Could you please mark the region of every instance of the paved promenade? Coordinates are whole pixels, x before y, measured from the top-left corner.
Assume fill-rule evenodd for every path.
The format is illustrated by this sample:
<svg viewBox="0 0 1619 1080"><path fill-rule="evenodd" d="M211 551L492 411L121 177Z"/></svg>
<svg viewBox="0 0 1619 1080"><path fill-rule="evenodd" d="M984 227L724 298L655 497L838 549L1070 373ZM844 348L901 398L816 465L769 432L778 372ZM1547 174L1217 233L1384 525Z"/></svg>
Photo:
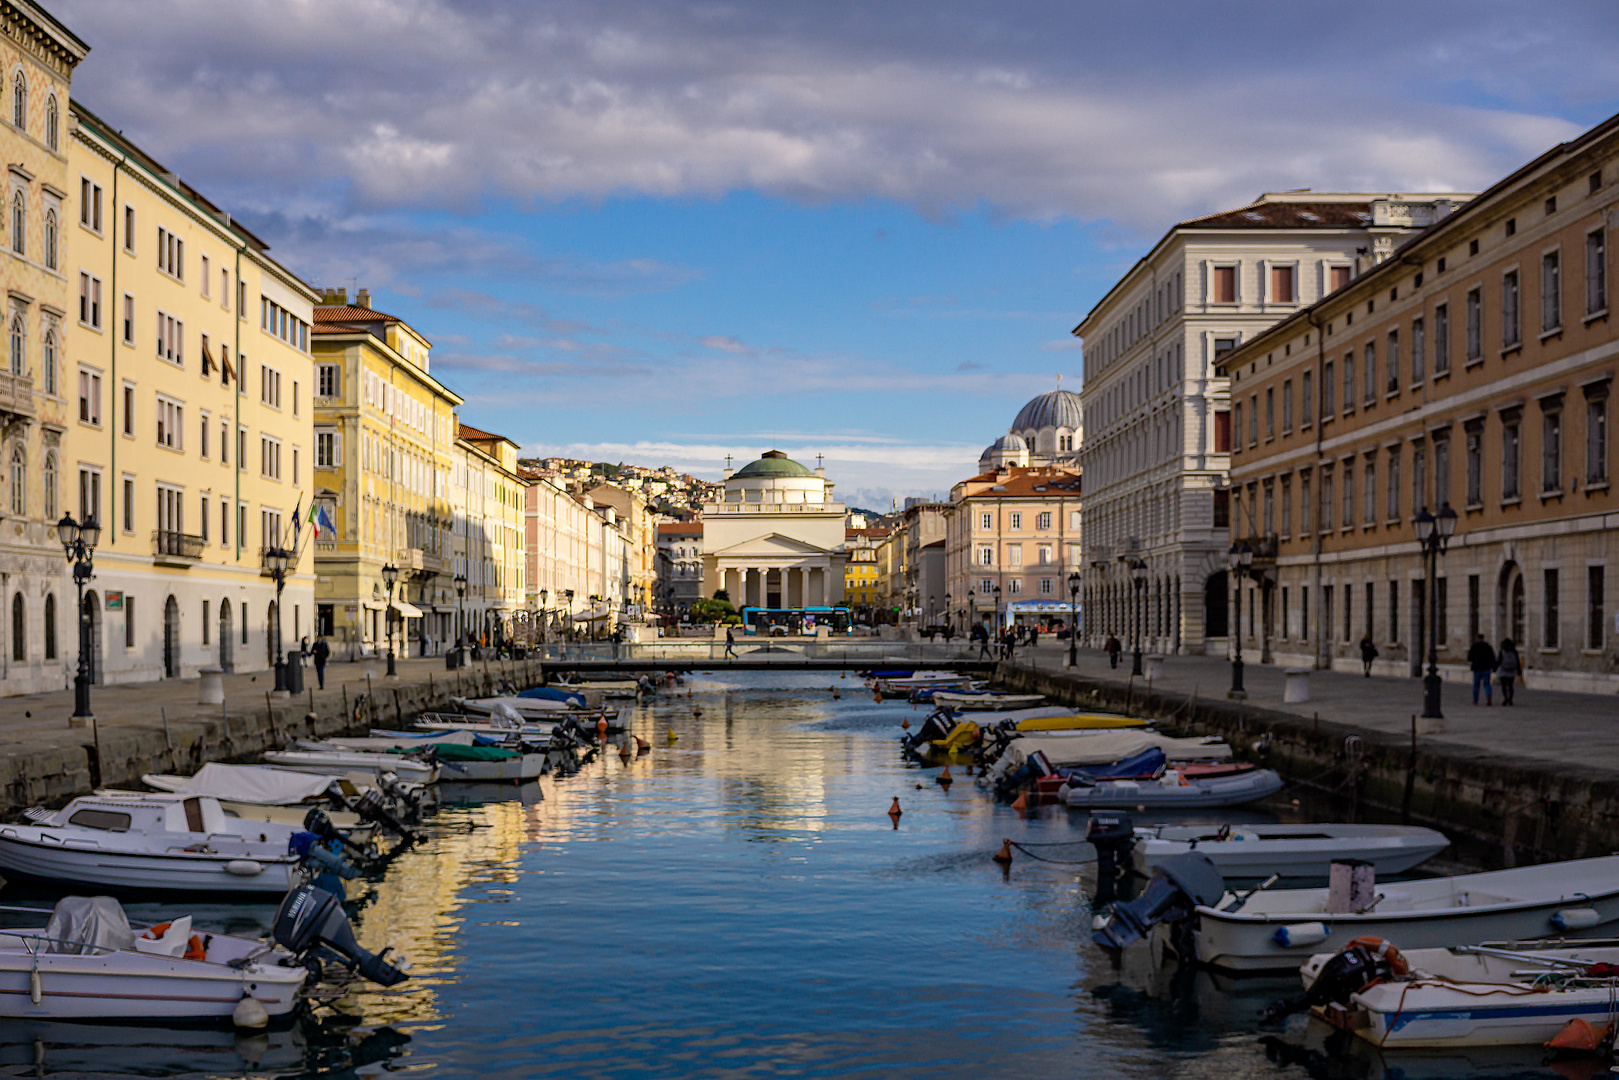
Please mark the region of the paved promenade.
<svg viewBox="0 0 1619 1080"><path fill-rule="evenodd" d="M1619 774L1619 697L1537 690L1532 684L1517 691L1513 707L1502 707L1498 687L1493 707L1471 705L1470 684L1452 680L1443 684L1442 721L1418 720L1421 741L1441 744L1454 754L1501 755L1528 763L1528 759ZM1316 717L1398 737L1409 737L1412 716L1422 713L1422 680L1381 676L1364 677L1338 671L1315 671L1310 675L1311 701L1303 704L1283 704L1283 668L1249 662L1243 671L1248 705L1309 719ZM1231 663L1223 657L1173 656L1164 658L1163 676L1150 687L1159 693L1224 701L1231 682ZM1122 653L1118 669L1110 669L1105 653L1081 648L1075 674L1084 679L1125 685L1129 680L1131 654ZM1067 649L1056 642L1043 642L1036 649L1018 648L1013 664L1055 674L1067 672Z"/></svg>

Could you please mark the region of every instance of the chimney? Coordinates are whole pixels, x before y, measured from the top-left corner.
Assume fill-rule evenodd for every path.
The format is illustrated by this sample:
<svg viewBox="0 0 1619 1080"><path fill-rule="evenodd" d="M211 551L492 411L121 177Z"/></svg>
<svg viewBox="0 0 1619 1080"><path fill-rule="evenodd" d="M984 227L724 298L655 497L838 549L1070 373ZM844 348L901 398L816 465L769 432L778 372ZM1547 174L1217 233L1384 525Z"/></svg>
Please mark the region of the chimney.
<svg viewBox="0 0 1619 1080"><path fill-rule="evenodd" d="M321 304L325 306L347 306L347 290L342 288L326 288L321 291Z"/></svg>
<svg viewBox="0 0 1619 1080"><path fill-rule="evenodd" d="M370 309L371 305L371 297L368 289L362 288L357 290L355 303L358 307Z"/></svg>

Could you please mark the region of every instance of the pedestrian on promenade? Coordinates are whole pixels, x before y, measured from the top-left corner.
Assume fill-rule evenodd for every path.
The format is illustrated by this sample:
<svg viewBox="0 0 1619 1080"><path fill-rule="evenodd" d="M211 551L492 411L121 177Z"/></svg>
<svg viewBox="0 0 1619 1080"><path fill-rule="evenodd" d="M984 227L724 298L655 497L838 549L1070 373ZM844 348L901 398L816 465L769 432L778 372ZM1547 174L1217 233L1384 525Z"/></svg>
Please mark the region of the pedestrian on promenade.
<svg viewBox="0 0 1619 1080"><path fill-rule="evenodd" d="M1109 657L1111 668L1116 669L1118 665L1121 649L1121 645L1116 636L1109 634L1104 647Z"/></svg>
<svg viewBox="0 0 1619 1080"><path fill-rule="evenodd" d="M727 658L736 658L737 655L734 650L735 638L732 628L728 627L725 635L726 645L724 655Z"/></svg>
<svg viewBox="0 0 1619 1080"><path fill-rule="evenodd" d="M307 659L311 653L311 648L307 634L300 639L300 659Z"/></svg>
<svg viewBox="0 0 1619 1080"><path fill-rule="evenodd" d="M981 624L975 624L970 633L970 638L978 641L980 646L979 659L986 659L991 658L989 635L987 629Z"/></svg>
<svg viewBox="0 0 1619 1080"><path fill-rule="evenodd" d="M1009 662L1012 660L1017 639L1016 633L1013 629L1009 628L1004 632L1002 640L1003 654L1003 659Z"/></svg>
<svg viewBox="0 0 1619 1080"><path fill-rule="evenodd" d="M1514 694L1516 682L1522 677L1522 659L1512 638L1504 638L1501 643L1498 655L1497 678L1500 684L1504 706L1514 705Z"/></svg>
<svg viewBox="0 0 1619 1080"><path fill-rule="evenodd" d="M319 689L324 689L324 677L325 667L330 654L330 648L323 635L318 635L316 641L310 650L316 672Z"/></svg>
<svg viewBox="0 0 1619 1080"><path fill-rule="evenodd" d="M1372 664L1379 654L1369 633L1361 639L1359 646L1363 667L1364 676L1369 678L1372 670Z"/></svg>
<svg viewBox="0 0 1619 1080"><path fill-rule="evenodd" d="M1481 634L1477 634L1469 650L1467 659L1473 676L1472 696L1474 706L1478 704L1479 693L1482 686L1486 706L1493 705L1492 677L1498 665L1498 659L1495 652Z"/></svg>
<svg viewBox="0 0 1619 1080"><path fill-rule="evenodd" d="M1039 633L1038 627L1034 627L1030 629L1028 643L1031 648L1037 645Z"/></svg>

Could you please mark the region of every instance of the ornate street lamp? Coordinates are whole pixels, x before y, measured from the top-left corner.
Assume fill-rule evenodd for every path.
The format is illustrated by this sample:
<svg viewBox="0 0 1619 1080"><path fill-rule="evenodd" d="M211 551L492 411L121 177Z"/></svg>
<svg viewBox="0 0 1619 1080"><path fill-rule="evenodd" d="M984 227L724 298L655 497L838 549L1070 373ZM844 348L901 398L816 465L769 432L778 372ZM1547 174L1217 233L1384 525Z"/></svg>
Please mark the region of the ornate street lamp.
<svg viewBox="0 0 1619 1080"><path fill-rule="evenodd" d="M993 588L994 618L994 626L997 639L998 639L1003 628L1000 603L1002 591L1001 585L997 584Z"/></svg>
<svg viewBox="0 0 1619 1080"><path fill-rule="evenodd" d="M1068 574L1067 581L1071 602L1070 607L1069 634L1070 642L1069 649L1068 666L1072 668L1077 666L1077 640L1078 630L1077 607L1077 599L1080 589L1081 578L1079 572L1075 571Z"/></svg>
<svg viewBox="0 0 1619 1080"><path fill-rule="evenodd" d="M466 660L465 644L466 638L466 627L464 615L464 601L467 585L467 578L462 574L456 574L453 579L454 586L458 597L458 631L456 649L456 667L465 666Z"/></svg>
<svg viewBox="0 0 1619 1080"><path fill-rule="evenodd" d="M549 593L548 589L543 588L538 592L541 603L539 633L539 641L543 652L545 641L546 623L548 619L548 610L547 606Z"/></svg>
<svg viewBox="0 0 1619 1080"><path fill-rule="evenodd" d="M99 523L93 518L87 519L82 525L74 520L70 514L65 514L57 525L58 537L64 548L66 560L73 566L73 574L78 596L79 658L75 681L75 707L72 719L81 724L91 718L90 696L91 674L90 670L91 630L91 617L84 604L84 585L93 578L93 551L98 543L101 530Z"/></svg>
<svg viewBox="0 0 1619 1080"><path fill-rule="evenodd" d="M1233 666L1233 681L1228 696L1234 698L1246 697L1243 679L1244 667L1242 657L1242 581L1248 574L1255 554L1249 544L1232 544L1228 554L1228 564L1232 577L1236 594L1235 609L1235 620L1232 633L1235 643Z"/></svg>
<svg viewBox="0 0 1619 1080"><path fill-rule="evenodd" d="M1141 644L1142 612L1142 597L1147 577L1147 564L1139 558L1130 563L1130 572L1135 595L1135 624L1132 675L1143 676Z"/></svg>
<svg viewBox="0 0 1619 1080"><path fill-rule="evenodd" d="M265 548L263 555L263 567L270 575L275 585L275 614L273 654L275 679L274 692L278 694L288 694L285 658L282 653L281 626L281 602L286 575L292 560L292 552L278 546Z"/></svg>
<svg viewBox="0 0 1619 1080"><path fill-rule="evenodd" d="M394 646L394 590L400 575L398 568L390 563L384 565L381 572L384 583L388 590L388 607L385 613L388 645L386 676L397 676Z"/></svg>
<svg viewBox="0 0 1619 1080"><path fill-rule="evenodd" d="M1414 520L1415 531L1422 552L1426 559L1426 588L1428 595L1428 672L1424 681L1424 718L1442 719L1441 702L1442 680L1437 669L1437 632L1438 622L1437 575L1437 558L1448 550L1448 544L1455 531L1458 516L1446 502L1437 515L1430 514L1424 506Z"/></svg>
<svg viewBox="0 0 1619 1080"><path fill-rule="evenodd" d="M951 609L951 602L952 598L950 592L944 593L944 614L946 631L950 631L952 624L953 612Z"/></svg>

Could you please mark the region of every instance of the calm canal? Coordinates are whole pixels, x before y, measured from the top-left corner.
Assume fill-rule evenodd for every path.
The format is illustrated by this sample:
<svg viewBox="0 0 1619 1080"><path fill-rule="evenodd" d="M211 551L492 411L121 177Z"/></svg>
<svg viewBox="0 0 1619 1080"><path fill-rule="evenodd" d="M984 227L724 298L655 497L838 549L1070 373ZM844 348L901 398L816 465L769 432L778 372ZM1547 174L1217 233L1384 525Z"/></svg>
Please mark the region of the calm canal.
<svg viewBox="0 0 1619 1080"><path fill-rule="evenodd" d="M742 673L691 676L681 697L664 696L625 715L652 752L627 763L608 755L524 798L448 807L433 819L428 840L390 866L356 928L368 948L393 943L413 961L413 979L392 991L364 990L288 1030L244 1038L225 1032L116 1027L0 1025L0 1075L371 1076L394 1070L441 1077L998 1077L1285 1078L1548 1077L1538 1052L1390 1057L1329 1042L1300 1017L1267 1038L1252 1019L1259 1008L1298 985L1285 977L1235 982L1154 965L1141 948L1116 969L1089 941L1092 869L1020 858L1006 878L988 857L1005 836L1031 844L1075 841L1085 818L1057 807L1023 818L960 781L948 793L901 759L896 739L909 705L873 702L854 677ZM267 927L273 907L193 906L199 925L219 929ZM132 919L184 914L178 905L129 904ZM1087 847L1041 848L1055 859L1082 859ZM896 830L885 813L897 794L905 812ZM50 898L7 889L8 904Z"/></svg>

